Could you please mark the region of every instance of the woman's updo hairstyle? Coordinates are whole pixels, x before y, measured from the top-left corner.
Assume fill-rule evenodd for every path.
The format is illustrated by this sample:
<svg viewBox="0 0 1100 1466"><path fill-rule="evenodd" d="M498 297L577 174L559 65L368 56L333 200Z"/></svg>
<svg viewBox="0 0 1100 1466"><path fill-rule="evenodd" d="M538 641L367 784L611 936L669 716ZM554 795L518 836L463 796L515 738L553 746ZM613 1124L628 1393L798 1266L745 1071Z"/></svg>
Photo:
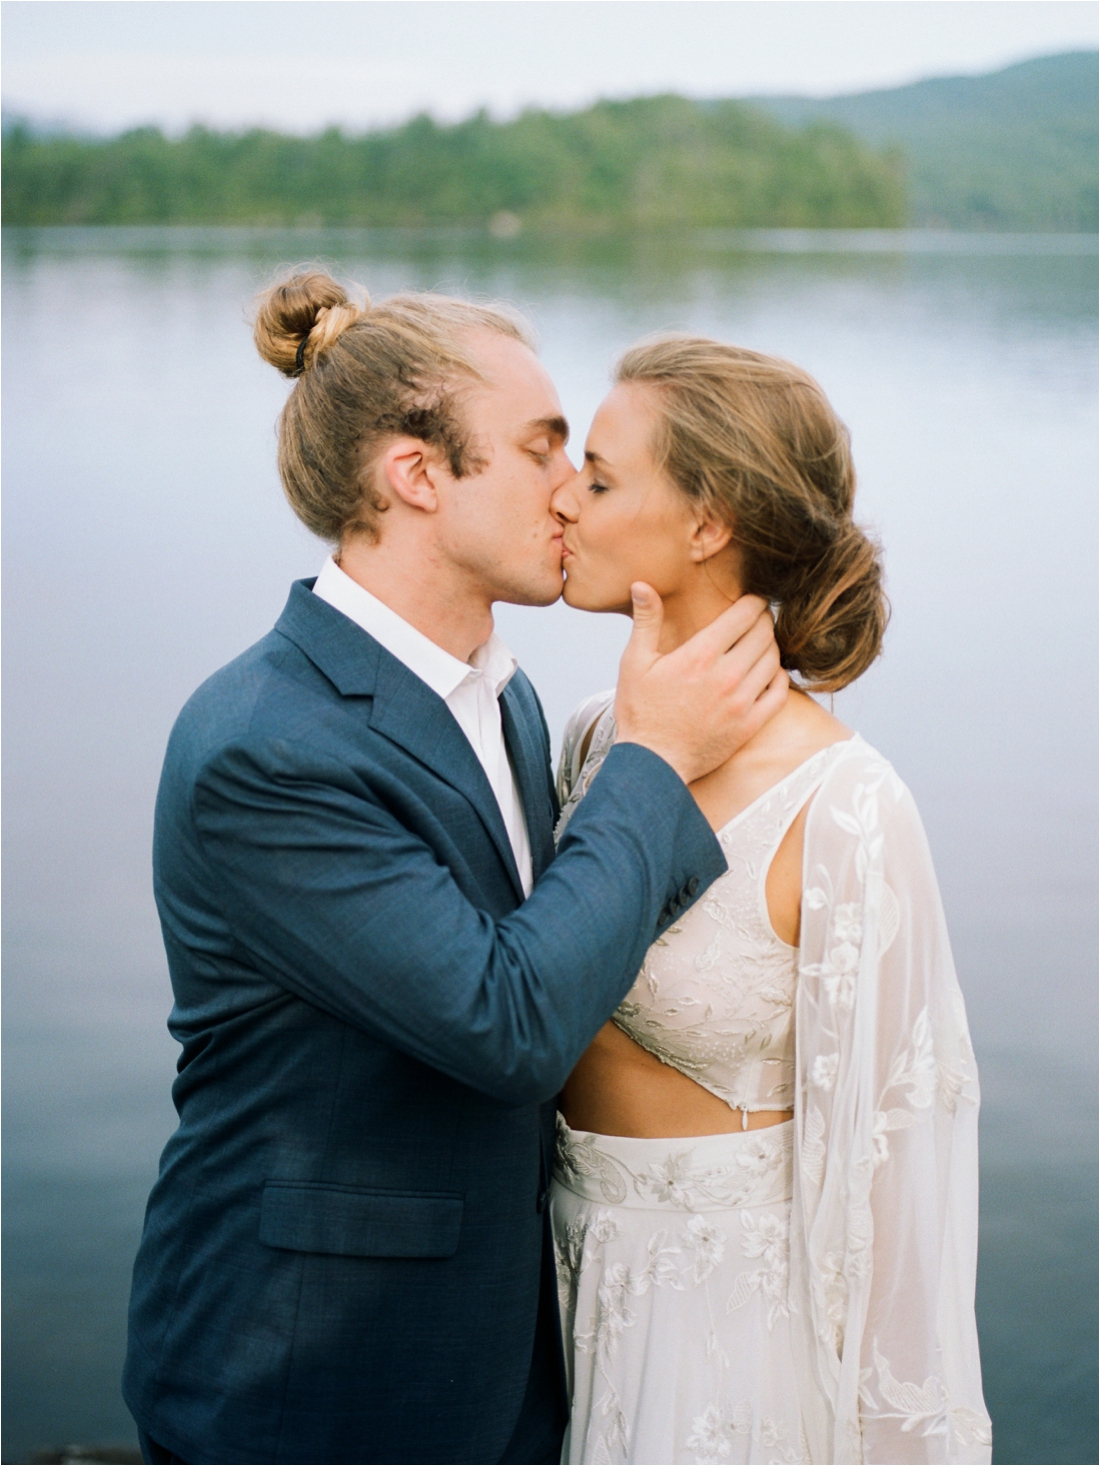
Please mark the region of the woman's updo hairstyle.
<svg viewBox="0 0 1100 1466"><path fill-rule="evenodd" d="M811 692L835 692L857 679L879 655L890 610L882 586L881 551L852 519L855 479L848 434L816 382L804 371L786 361L703 338L671 334L642 343L627 352L618 366L618 382L644 384L657 390L660 416L654 451L659 464L681 491L732 530L741 559L743 589L768 599L776 609L776 635L783 665Z"/></svg>
<svg viewBox="0 0 1100 1466"><path fill-rule="evenodd" d="M525 324L504 310L428 293L406 293L372 306L366 295L357 303L332 276L320 268L302 268L263 292L256 304L253 339L261 356L296 383L279 418L278 470L289 502L306 527L322 538L336 543L357 532L376 538L385 504L371 480L378 453L389 438L407 435L421 439L444 454L452 473L459 478L483 466L463 418L461 389L482 379L470 341L471 332L487 329L531 345Z"/></svg>

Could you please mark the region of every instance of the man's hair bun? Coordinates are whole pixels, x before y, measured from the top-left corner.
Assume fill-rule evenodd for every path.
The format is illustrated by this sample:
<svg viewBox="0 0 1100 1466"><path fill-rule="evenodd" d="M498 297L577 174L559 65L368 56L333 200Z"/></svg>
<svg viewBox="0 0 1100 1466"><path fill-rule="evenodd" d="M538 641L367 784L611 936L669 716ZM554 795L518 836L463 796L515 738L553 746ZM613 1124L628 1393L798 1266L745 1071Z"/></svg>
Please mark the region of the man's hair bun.
<svg viewBox="0 0 1100 1466"><path fill-rule="evenodd" d="M375 478L375 462L385 443L405 434L420 440L441 455L456 478L476 471L484 464L465 418L464 397L467 385L484 379L474 337L485 331L531 346L530 332L521 319L506 309L423 292L395 295L372 306L363 291L360 304L325 270L312 266L300 268L270 286L255 302L254 340L261 357L286 376L298 379L288 395L279 426L279 472L289 502L303 523L323 540L340 543L353 534L376 538L388 501Z"/></svg>
<svg viewBox="0 0 1100 1466"><path fill-rule="evenodd" d="M289 378L299 376L352 325L364 318L371 306L365 291L362 303L356 303L333 277L322 269L303 269L269 288L258 298L254 327L254 340L261 357Z"/></svg>

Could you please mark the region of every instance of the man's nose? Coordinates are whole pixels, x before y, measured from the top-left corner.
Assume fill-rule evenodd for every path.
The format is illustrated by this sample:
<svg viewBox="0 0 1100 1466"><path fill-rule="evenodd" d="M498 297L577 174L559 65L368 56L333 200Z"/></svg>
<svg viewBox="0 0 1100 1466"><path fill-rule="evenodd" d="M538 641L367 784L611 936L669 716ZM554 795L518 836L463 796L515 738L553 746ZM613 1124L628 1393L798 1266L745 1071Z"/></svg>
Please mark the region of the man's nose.
<svg viewBox="0 0 1100 1466"><path fill-rule="evenodd" d="M552 494L550 502L551 513L561 521L570 523L575 522L578 516L578 503L575 487L580 475L570 466L569 475L557 486Z"/></svg>
<svg viewBox="0 0 1100 1466"><path fill-rule="evenodd" d="M576 475L577 471L563 447L554 456L553 493Z"/></svg>

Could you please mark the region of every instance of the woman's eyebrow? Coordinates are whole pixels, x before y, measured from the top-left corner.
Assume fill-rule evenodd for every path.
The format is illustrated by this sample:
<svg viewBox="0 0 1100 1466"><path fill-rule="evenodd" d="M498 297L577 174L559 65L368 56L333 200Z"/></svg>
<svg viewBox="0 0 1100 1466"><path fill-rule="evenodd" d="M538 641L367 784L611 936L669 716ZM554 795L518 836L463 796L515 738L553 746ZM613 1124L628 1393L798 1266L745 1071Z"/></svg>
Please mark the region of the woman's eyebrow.
<svg viewBox="0 0 1100 1466"><path fill-rule="evenodd" d="M599 453L593 450L586 449L584 455L585 462L600 479L613 486L618 484L617 472L612 464Z"/></svg>

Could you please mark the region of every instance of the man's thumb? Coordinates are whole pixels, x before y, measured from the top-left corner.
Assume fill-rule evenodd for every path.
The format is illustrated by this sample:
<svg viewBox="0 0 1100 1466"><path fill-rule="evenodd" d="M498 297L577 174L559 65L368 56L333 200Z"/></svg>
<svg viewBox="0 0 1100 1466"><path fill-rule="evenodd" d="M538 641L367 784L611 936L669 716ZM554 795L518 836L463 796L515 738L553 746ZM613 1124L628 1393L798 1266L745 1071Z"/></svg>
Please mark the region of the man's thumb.
<svg viewBox="0 0 1100 1466"><path fill-rule="evenodd" d="M650 660L658 656L658 645L663 619L663 606L660 596L645 582L637 582L631 585L633 616L633 629L630 644L635 652L648 653Z"/></svg>

